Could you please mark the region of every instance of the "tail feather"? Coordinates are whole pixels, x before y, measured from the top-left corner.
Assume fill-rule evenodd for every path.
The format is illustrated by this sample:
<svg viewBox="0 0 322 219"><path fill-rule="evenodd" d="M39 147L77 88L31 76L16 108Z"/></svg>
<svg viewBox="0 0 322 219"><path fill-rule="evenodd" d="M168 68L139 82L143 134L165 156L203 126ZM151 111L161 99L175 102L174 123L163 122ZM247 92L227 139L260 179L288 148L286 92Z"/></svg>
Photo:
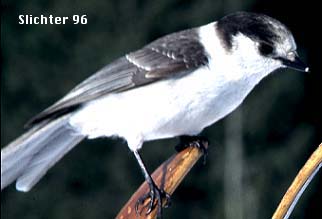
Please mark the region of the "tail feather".
<svg viewBox="0 0 322 219"><path fill-rule="evenodd" d="M22 191L28 191L44 176L48 169L49 169L67 153L84 138L82 135L75 135L72 130L66 130L62 129L55 133L54 137L51 138L46 145L39 153L35 154L32 160L21 176L17 180L16 186L17 190Z"/></svg>
<svg viewBox="0 0 322 219"><path fill-rule="evenodd" d="M76 133L75 131L68 126L67 122L69 116L67 115L56 119L46 124L40 124L30 130L10 144L1 151L1 190L14 181L17 180L16 188L21 191L29 191L52 166L84 138L84 136Z"/></svg>

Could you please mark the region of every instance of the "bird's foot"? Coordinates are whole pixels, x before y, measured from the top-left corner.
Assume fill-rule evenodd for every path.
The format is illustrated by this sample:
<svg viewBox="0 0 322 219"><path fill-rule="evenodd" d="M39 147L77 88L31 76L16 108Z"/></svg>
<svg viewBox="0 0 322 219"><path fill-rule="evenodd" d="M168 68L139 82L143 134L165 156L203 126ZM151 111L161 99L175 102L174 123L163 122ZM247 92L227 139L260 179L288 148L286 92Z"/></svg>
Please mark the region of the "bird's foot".
<svg viewBox="0 0 322 219"><path fill-rule="evenodd" d="M157 218L162 218L162 210L163 206L165 208L169 207L171 202L171 198L169 194L164 191L164 190L159 188L153 183L149 183L149 188L150 186L149 192L144 195L138 199L135 208L137 214L140 215L142 211L143 210L139 211L139 206L142 205L148 200L148 202L143 208L147 207L146 214L146 215L150 214L155 207L157 207Z"/></svg>
<svg viewBox="0 0 322 219"><path fill-rule="evenodd" d="M179 152L183 150L188 147L195 147L201 150L203 154L203 163L205 164L208 153L208 149L209 141L206 137L200 136L180 136L180 142L175 147L176 151Z"/></svg>

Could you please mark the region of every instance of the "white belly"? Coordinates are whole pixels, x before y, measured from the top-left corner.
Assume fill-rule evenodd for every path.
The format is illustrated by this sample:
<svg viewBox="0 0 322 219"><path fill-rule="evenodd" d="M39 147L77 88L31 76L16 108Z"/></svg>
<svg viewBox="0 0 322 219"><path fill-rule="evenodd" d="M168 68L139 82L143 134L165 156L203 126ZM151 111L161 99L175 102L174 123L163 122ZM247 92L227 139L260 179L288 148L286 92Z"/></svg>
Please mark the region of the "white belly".
<svg viewBox="0 0 322 219"><path fill-rule="evenodd" d="M245 67L242 61L236 61L235 57L227 54L225 50L221 49L219 37L214 37L215 31L213 24L209 24L200 29L200 39L203 44L207 44L207 53L211 58L208 66L206 66L179 79L173 79L165 80L121 93L107 95L107 96L90 102L77 112L70 119L70 124L80 132L90 138L94 138L102 136L118 136L126 139L131 150L136 150L140 148L144 141L172 137L182 135L194 135L199 133L206 127L214 123L228 114L239 105L251 90L269 71L265 71L261 72L263 63L257 61L254 67L249 69Z"/></svg>
<svg viewBox="0 0 322 219"><path fill-rule="evenodd" d="M110 95L96 100L89 103L71 117L70 124L81 133L88 136L88 138L94 138L104 136L117 136L125 138L128 142L129 146L132 150L140 148L144 141L172 137L182 135L196 135L205 128L228 114L241 103L244 98L251 89L249 86L242 86L248 89L241 89L239 84L227 84L221 80L220 75L210 71L208 67L204 67L179 79L164 80L159 82L124 92Z"/></svg>
<svg viewBox="0 0 322 219"><path fill-rule="evenodd" d="M120 93L115 94L111 94L103 98L98 99L89 103L71 117L70 122L71 125L90 138L94 138L102 136L116 136L123 137L128 141L134 138L143 141L171 137L186 134L198 134L203 128L216 120L215 114L210 114L215 93L209 94L209 87L213 87L212 80L204 80L212 77L212 73L206 68L198 71L177 80L165 80L135 89Z"/></svg>

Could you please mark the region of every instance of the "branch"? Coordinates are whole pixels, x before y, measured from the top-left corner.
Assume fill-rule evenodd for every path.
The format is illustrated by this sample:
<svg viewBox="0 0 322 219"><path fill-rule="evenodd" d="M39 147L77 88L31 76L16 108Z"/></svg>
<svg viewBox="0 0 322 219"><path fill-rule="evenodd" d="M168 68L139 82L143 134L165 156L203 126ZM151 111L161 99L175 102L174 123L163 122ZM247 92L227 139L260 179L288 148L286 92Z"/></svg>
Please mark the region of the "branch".
<svg viewBox="0 0 322 219"><path fill-rule="evenodd" d="M175 190L187 174L197 161L204 153L198 148L194 147L189 147L174 155L158 167L151 176L158 187L164 189L168 194L172 195ZM152 212L148 215L146 215L147 208L145 207L149 201L149 199L144 203L140 206L139 212L142 214L137 215L135 209L135 205L137 201L140 197L148 192L149 188L146 182L144 182L123 207L116 217L116 219L152 219L156 218L157 212L157 208L154 208ZM208 145L203 145L207 148L208 148Z"/></svg>
<svg viewBox="0 0 322 219"><path fill-rule="evenodd" d="M322 164L322 143L321 143L302 168L299 172L289 188L285 194L274 214L272 219L287 219L292 212L297 202L308 185L318 171Z"/></svg>

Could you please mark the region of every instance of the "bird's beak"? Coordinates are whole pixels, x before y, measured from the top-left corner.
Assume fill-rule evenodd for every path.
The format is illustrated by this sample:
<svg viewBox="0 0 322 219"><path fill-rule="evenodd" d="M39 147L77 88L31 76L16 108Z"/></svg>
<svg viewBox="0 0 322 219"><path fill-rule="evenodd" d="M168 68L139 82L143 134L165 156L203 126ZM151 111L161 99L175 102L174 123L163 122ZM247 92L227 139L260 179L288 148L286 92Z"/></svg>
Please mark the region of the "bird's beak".
<svg viewBox="0 0 322 219"><path fill-rule="evenodd" d="M296 52L290 52L285 59L284 57L280 58L280 61L281 59L283 65L286 67L296 70L304 72L309 72L309 68L305 63L301 61Z"/></svg>

